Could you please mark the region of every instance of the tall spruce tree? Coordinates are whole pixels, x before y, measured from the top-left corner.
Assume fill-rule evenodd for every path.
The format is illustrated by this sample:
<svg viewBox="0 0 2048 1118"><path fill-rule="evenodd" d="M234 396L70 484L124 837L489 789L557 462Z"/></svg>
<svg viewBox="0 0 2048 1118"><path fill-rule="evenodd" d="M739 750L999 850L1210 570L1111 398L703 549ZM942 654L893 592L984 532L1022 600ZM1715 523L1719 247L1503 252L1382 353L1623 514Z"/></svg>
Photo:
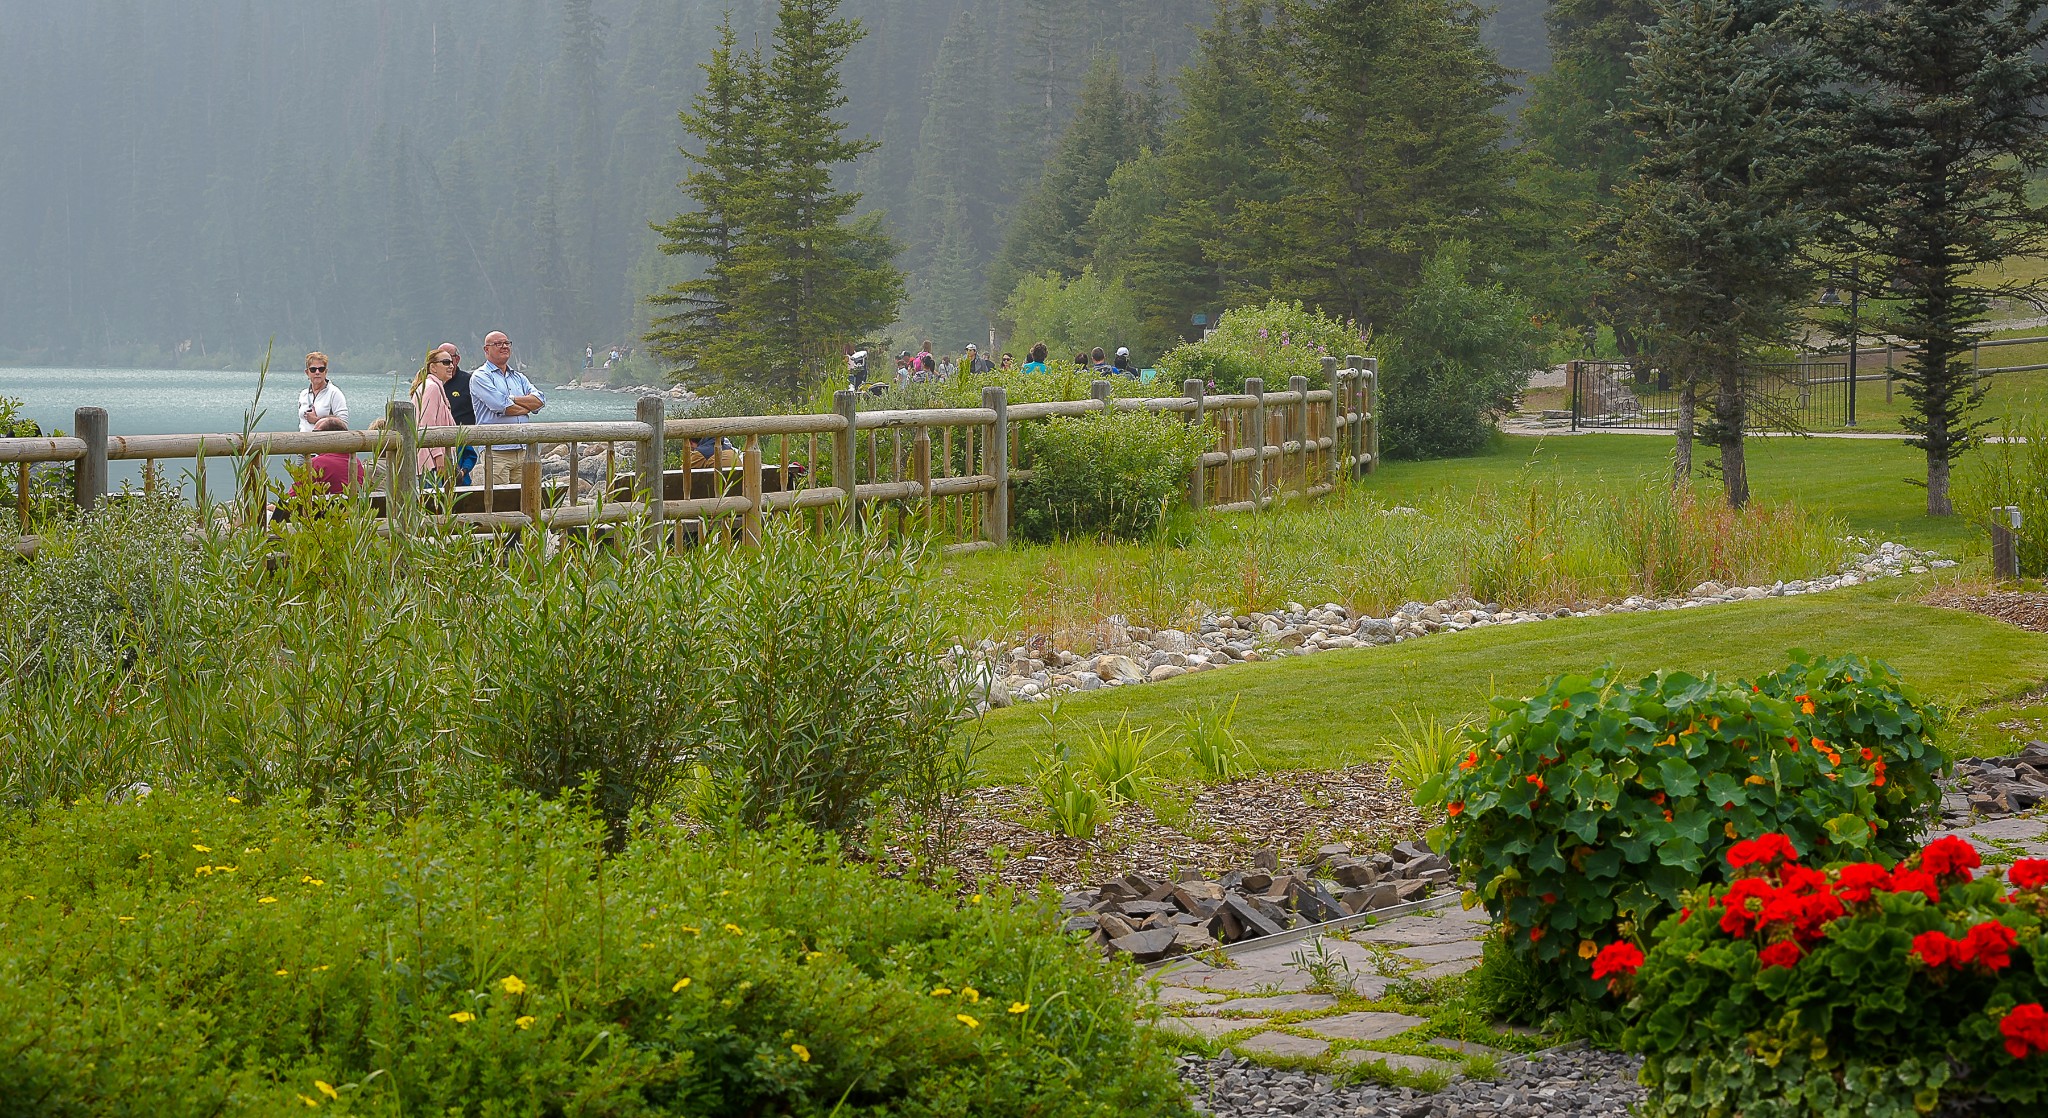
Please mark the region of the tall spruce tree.
<svg viewBox="0 0 2048 1118"><path fill-rule="evenodd" d="M707 89L682 116L685 129L706 145L683 189L700 207L661 227L666 252L701 256L708 262L705 277L672 286L659 305L680 307L657 322L647 339L675 368L675 375L697 385L744 386L785 400L799 397L836 366L842 343L894 321L904 282L893 264L894 246L878 219L850 220L861 196L834 188L833 170L874 147L871 141L845 139L838 68L861 33L858 22L836 18L840 0L781 0L770 59L738 50L728 24L707 68Z"/></svg>
<svg viewBox="0 0 2048 1118"><path fill-rule="evenodd" d="M948 346L979 336L990 317L984 295L989 265L1001 245L1000 213L1006 181L988 145L1000 118L997 99L1003 86L990 76L996 71L988 37L970 13L957 17L939 49L919 143L908 218L906 264L916 279L907 318L921 336L947 339Z"/></svg>
<svg viewBox="0 0 2048 1118"><path fill-rule="evenodd" d="M1718 447L1726 498L1731 507L1744 507L1750 495L1743 441L1756 384L1755 359L1760 347L1785 341L1814 278L1801 250L1816 223L1802 186L1814 148L1812 11L1796 0L1662 0L1634 64L1623 121L1639 137L1642 152L1618 191L1602 237L1612 245L1604 257L1624 312L1682 387L1677 478L1689 473L1693 397L1704 393L1713 403L1707 434Z"/></svg>
<svg viewBox="0 0 2048 1118"><path fill-rule="evenodd" d="M1389 322L1433 247L1480 231L1506 189L1501 141L1506 126L1494 110L1511 91L1506 72L1480 40L1475 12L1454 0L1283 0L1280 57L1288 60L1273 151L1289 186L1280 198L1247 206L1244 221L1270 265L1272 289L1362 321Z"/></svg>
<svg viewBox="0 0 2048 1118"><path fill-rule="evenodd" d="M1887 264L1859 269L1860 279L1899 307L1880 326L1908 344L1904 391L1912 409L1902 422L1925 459L1928 515L1951 516L1951 464L1974 445L1986 421L1973 415L1989 386L1967 360L1992 297L2015 296L2040 301L2040 281L1986 277L1985 266L2048 248L2048 211L2028 200L2029 175L2048 163L2048 50L2043 0L1884 0L1853 6L1834 23L1833 54L1847 81L1848 98L1840 123L1839 162L1827 178L1830 206L1841 220L1840 239L1846 250Z"/></svg>

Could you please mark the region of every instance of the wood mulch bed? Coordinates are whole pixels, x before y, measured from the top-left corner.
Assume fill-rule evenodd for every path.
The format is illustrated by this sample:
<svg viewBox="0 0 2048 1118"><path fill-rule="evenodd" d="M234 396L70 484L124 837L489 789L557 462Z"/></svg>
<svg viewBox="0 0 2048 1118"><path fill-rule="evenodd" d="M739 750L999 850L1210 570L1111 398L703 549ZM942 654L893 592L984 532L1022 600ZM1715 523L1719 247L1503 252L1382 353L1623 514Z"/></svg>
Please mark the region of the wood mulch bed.
<svg viewBox="0 0 2048 1118"><path fill-rule="evenodd" d="M1928 604L1940 607L1967 610L1991 617L2030 631L2048 632L2048 592L1993 592L1978 594L1948 592L1927 598Z"/></svg>
<svg viewBox="0 0 2048 1118"><path fill-rule="evenodd" d="M1383 850L1400 841L1420 837L1425 828L1404 787L1387 775L1386 765L1374 763L1334 770L1267 773L1225 785L1164 791L1159 808L1128 804L1090 840L1065 838L1052 831L1037 792L1028 786L1000 786L975 790L964 814L958 863L969 879L989 875L1013 886L1034 887L1042 881L1070 889L1131 872L1168 876L1192 868L1212 874L1248 867L1256 850L1275 847L1285 864L1332 842L1351 842L1355 849Z"/></svg>

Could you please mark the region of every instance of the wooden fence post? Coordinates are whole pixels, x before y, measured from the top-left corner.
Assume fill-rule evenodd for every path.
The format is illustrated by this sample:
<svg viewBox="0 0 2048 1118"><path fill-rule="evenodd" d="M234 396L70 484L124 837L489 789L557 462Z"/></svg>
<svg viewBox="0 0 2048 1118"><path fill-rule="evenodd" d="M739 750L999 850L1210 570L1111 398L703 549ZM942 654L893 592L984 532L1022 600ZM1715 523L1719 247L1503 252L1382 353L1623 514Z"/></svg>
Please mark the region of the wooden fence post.
<svg viewBox="0 0 2048 1118"><path fill-rule="evenodd" d="M1199 429L1205 429L1206 421L1204 410L1205 382L1198 378L1190 378L1183 381L1183 395L1192 401L1193 407L1188 414L1190 424ZM1206 490L1206 470L1199 453L1191 473L1187 499L1191 510L1199 515L1204 509ZM1202 453L1206 453L1209 448L1205 446Z"/></svg>
<svg viewBox="0 0 2048 1118"><path fill-rule="evenodd" d="M1253 437L1250 441L1254 454L1250 461L1249 484L1254 511L1263 508L1265 488L1264 453L1267 436L1267 418L1263 377L1252 377L1245 380L1245 392L1254 397L1253 413L1251 425Z"/></svg>
<svg viewBox="0 0 2048 1118"><path fill-rule="evenodd" d="M742 515L741 534L742 542L746 547L755 548L761 547L763 528L763 497L762 454L758 434L749 434L746 439L743 455L742 472L742 495L749 503L749 507Z"/></svg>
<svg viewBox="0 0 2048 1118"><path fill-rule="evenodd" d="M1380 389L1377 380L1378 358L1366 358L1363 362L1365 369L1367 431L1366 438L1368 459L1366 469L1367 474L1376 473L1380 463L1380 439L1381 427L1379 420Z"/></svg>
<svg viewBox="0 0 2048 1118"><path fill-rule="evenodd" d="M1306 500L1309 487L1309 445L1307 392L1309 382L1307 377L1298 375L1290 377L1289 389L1297 398L1292 408L1293 439L1297 445L1299 493Z"/></svg>
<svg viewBox="0 0 2048 1118"><path fill-rule="evenodd" d="M859 394L852 390L840 390L834 393L834 411L845 419L845 429L835 434L833 446L833 484L844 489L842 519L845 527L853 527L858 521L856 462L856 428Z"/></svg>
<svg viewBox="0 0 2048 1118"><path fill-rule="evenodd" d="M2022 526L2021 510L2017 505L1992 508L1991 537L1991 559L1992 575L1995 579L2014 580L2020 577L2018 558L2018 531Z"/></svg>
<svg viewBox="0 0 2048 1118"><path fill-rule="evenodd" d="M85 455L77 463L74 482L74 504L83 512L91 512L108 493L108 414L105 409L97 407L82 407L74 411L74 435L85 443Z"/></svg>
<svg viewBox="0 0 2048 1118"><path fill-rule="evenodd" d="M520 472L520 510L528 519L527 531L532 534L534 539L540 539L546 532L541 516L542 508L541 486L542 470L540 455L541 444L535 443L528 446L519 458Z"/></svg>
<svg viewBox="0 0 2048 1118"><path fill-rule="evenodd" d="M913 442L913 471L915 480L921 490L921 500L928 523L933 514L930 505L932 498L932 458L930 432L928 428L918 427Z"/></svg>
<svg viewBox="0 0 2048 1118"><path fill-rule="evenodd" d="M1114 398L1114 390L1112 384L1106 380L1094 380L1091 385L1091 397L1100 404L1105 414L1115 411Z"/></svg>
<svg viewBox="0 0 2048 1118"><path fill-rule="evenodd" d="M636 420L650 428L647 440L636 447L635 471L645 508L644 541L650 549L659 550L662 544L665 492L665 400L656 396L643 396L636 403Z"/></svg>
<svg viewBox="0 0 2048 1118"><path fill-rule="evenodd" d="M410 513L416 503L418 483L417 472L417 442L418 434L416 405L409 399L398 399L390 402L387 408L388 429L395 440L387 440L387 446L393 445L391 462L386 472L386 515L398 516Z"/></svg>
<svg viewBox="0 0 2048 1118"><path fill-rule="evenodd" d="M1000 548L1007 545L1010 498L1009 487L1009 427L1007 417L1007 389L1002 386L992 385L982 388L982 406L996 414L982 448L983 472L994 478L994 488L990 491L986 521L987 539Z"/></svg>
<svg viewBox="0 0 2048 1118"><path fill-rule="evenodd" d="M1329 447L1323 460L1325 467L1324 474L1327 484L1334 485L1338 479L1341 448L1340 400L1342 396L1338 358L1324 357L1321 362L1331 397L1325 407L1325 420L1323 433L1319 437L1328 437Z"/></svg>
<svg viewBox="0 0 2048 1118"><path fill-rule="evenodd" d="M1347 387L1345 410L1347 418L1344 466L1346 478L1357 477L1365 449L1364 420L1364 356L1346 355Z"/></svg>

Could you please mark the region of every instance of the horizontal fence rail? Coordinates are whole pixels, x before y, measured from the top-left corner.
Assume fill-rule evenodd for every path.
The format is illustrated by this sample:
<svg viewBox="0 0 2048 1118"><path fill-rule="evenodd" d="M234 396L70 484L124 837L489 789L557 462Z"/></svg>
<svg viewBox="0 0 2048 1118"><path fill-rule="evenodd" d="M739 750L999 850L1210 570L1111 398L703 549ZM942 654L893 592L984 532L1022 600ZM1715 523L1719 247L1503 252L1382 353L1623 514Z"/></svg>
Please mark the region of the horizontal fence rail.
<svg viewBox="0 0 2048 1118"><path fill-rule="evenodd" d="M141 462L144 494L187 480L201 523L238 523L284 515L269 503L268 456L370 455L364 496L387 532L595 531L638 523L650 543L681 542L719 527L744 544L758 544L766 514L809 515L820 528L894 514L900 528L914 512L961 550L1006 545L1014 488L1035 476L1023 428L1054 419L1129 410L1174 414L1212 434L1189 474L1185 499L1195 511L1239 512L1328 495L1343 479L1376 470L1379 460L1377 359L1323 359L1330 388L1311 390L1302 376L1273 393L1254 377L1240 394L1208 395L1201 380L1186 381L1181 397L1117 398L1111 381L1095 381L1090 400L1011 404L1003 387L985 388L981 407L860 411L857 392L839 391L830 414L666 418L661 397L642 398L634 421L421 428L411 401L394 401L374 430L110 436L104 409L80 408L72 436L0 439L0 467L13 466L20 554L33 555L37 543L30 533L39 502L59 501L87 511L109 497L108 462ZM234 461L241 482L228 493L208 492L207 461ZM456 486L453 463L473 454L472 484ZM67 469L71 476L59 493L52 482Z"/></svg>

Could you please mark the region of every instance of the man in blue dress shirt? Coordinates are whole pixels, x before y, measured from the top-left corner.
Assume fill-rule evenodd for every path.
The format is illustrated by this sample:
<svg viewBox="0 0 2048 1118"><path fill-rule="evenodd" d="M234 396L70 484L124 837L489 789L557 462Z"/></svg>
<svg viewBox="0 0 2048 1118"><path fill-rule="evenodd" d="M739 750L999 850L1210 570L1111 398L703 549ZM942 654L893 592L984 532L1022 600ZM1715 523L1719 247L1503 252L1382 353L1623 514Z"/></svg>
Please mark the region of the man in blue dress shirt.
<svg viewBox="0 0 2048 1118"><path fill-rule="evenodd" d="M544 396L527 378L512 366L510 338L502 332L494 331L486 336L484 343L486 362L470 374L470 391L477 425L523 424L531 421L530 417L545 406ZM517 485L521 465L526 454L538 451L523 444L493 444L486 459L490 464L490 484L497 486Z"/></svg>

